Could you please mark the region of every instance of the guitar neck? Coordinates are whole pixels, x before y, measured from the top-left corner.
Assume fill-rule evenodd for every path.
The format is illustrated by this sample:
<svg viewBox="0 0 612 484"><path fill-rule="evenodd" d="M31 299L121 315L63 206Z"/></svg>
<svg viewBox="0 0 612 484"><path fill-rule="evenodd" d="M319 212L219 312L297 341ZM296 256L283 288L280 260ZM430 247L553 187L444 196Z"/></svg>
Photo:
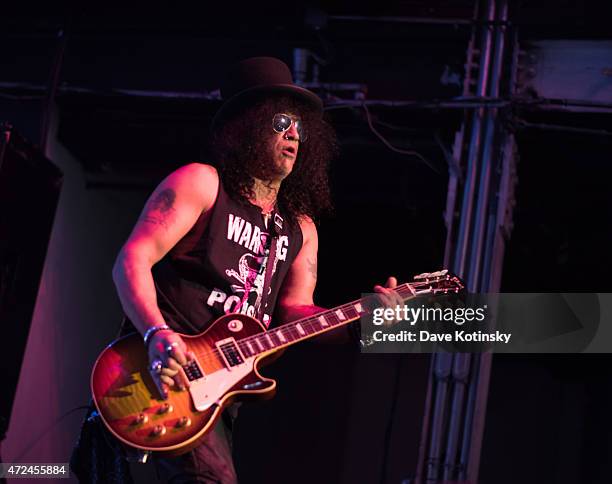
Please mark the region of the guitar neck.
<svg viewBox="0 0 612 484"><path fill-rule="evenodd" d="M362 298L357 300L280 326L262 333L242 339L237 342L243 354L247 357L286 347L350 323L371 311L367 308L372 305L368 298ZM394 288L404 301L411 299L420 294L427 292L428 283L420 282L403 284Z"/></svg>

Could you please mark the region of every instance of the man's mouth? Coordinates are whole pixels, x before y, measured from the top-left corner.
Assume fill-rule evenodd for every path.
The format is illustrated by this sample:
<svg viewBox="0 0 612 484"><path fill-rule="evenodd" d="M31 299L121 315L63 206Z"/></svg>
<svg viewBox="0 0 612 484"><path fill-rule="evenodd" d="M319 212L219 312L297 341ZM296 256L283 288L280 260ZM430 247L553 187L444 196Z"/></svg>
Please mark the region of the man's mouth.
<svg viewBox="0 0 612 484"><path fill-rule="evenodd" d="M283 148L282 153L283 154L287 156L295 157L296 155L296 150L295 148L291 146L286 146L288 147Z"/></svg>

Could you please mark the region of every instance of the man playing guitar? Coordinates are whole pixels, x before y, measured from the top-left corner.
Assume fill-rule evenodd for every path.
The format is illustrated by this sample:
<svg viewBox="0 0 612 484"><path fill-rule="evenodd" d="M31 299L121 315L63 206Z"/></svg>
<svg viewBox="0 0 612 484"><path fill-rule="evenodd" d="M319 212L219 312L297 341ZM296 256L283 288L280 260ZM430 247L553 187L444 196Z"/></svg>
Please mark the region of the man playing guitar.
<svg viewBox="0 0 612 484"><path fill-rule="evenodd" d="M193 356L178 333L199 334L218 316L230 313L243 313L258 319L266 326L294 320L322 311L313 301L317 272L317 230L313 220L330 206L327 166L335 148L334 132L322 118L322 103L316 95L294 84L288 67L278 59L260 57L243 61L234 66L221 90L225 102L213 121L212 142L214 166L194 162L173 172L155 189L115 263L113 276L124 311L135 328L144 338L148 353L151 374L161 394L184 390L190 385L183 368ZM164 479L179 483L195 478L199 482L236 482L227 427L221 420L192 451L176 457L156 458L158 471ZM390 277L385 287L373 287L385 305L394 306L403 302L394 289L398 283ZM346 325L320 337L348 341L352 326Z"/></svg>

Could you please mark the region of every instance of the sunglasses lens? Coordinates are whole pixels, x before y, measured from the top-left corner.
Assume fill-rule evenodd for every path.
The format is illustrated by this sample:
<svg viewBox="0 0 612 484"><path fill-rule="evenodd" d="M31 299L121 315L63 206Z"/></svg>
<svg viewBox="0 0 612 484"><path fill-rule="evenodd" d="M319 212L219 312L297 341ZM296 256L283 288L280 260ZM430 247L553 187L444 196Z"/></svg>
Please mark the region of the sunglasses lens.
<svg viewBox="0 0 612 484"><path fill-rule="evenodd" d="M273 128L276 132L281 133L289 129L292 121L290 117L282 114L276 114L273 119Z"/></svg>
<svg viewBox="0 0 612 484"><path fill-rule="evenodd" d="M302 121L299 119L298 118L295 122L296 129L297 131L301 141L305 141L306 139L306 134L305 134Z"/></svg>
<svg viewBox="0 0 612 484"><path fill-rule="evenodd" d="M276 114L273 119L273 129L278 133L282 133L288 130L291 126L292 122L294 123L301 142L306 140L306 134L303 128L303 124L300 118L295 117L293 118L288 115L284 114Z"/></svg>

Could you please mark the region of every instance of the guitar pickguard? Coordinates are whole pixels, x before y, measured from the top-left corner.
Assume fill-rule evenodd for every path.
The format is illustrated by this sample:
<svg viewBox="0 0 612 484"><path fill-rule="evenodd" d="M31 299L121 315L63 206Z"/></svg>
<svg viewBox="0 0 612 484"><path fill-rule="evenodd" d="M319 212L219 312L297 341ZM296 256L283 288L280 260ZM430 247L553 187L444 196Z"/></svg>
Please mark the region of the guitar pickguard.
<svg viewBox="0 0 612 484"><path fill-rule="evenodd" d="M231 369L225 368L216 371L191 382L189 389L195 408L199 411L206 410L215 404L219 404L222 397L241 380L253 371L253 367L255 358L248 358L242 363L231 367Z"/></svg>

